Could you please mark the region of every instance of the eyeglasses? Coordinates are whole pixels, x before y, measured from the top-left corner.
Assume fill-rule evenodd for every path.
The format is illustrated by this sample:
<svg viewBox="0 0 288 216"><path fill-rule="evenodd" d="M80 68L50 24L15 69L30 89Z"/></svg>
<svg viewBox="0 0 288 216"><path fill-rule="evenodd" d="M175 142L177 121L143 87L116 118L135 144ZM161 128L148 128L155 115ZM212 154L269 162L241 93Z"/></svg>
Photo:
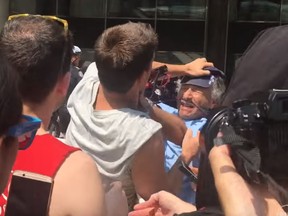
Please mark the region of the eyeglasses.
<svg viewBox="0 0 288 216"><path fill-rule="evenodd" d="M7 137L13 137L18 138L19 146L19 150L24 150L28 148L31 145L34 138L36 134L37 130L40 126L42 121L39 118L25 115L22 115L22 121L19 123L9 128L6 134Z"/></svg>
<svg viewBox="0 0 288 216"><path fill-rule="evenodd" d="M63 25L63 26L66 36L68 35L68 22L66 20L59 18L55 16L41 15L25 14L15 14L17 15L12 15L8 17L8 21L9 21L16 18L23 17L32 16L37 17L41 17L47 19L53 20L58 22Z"/></svg>
<svg viewBox="0 0 288 216"><path fill-rule="evenodd" d="M61 62L60 73L60 75L63 70L64 63L65 57L65 52L67 48L67 37L69 33L68 24L68 22L64 19L59 18L55 16L42 15L24 14L15 14L17 15L12 15L8 17L8 21L21 17L26 17L30 16L35 17L41 17L45 19L53 20L63 25L64 30L65 34L65 43L64 47Z"/></svg>

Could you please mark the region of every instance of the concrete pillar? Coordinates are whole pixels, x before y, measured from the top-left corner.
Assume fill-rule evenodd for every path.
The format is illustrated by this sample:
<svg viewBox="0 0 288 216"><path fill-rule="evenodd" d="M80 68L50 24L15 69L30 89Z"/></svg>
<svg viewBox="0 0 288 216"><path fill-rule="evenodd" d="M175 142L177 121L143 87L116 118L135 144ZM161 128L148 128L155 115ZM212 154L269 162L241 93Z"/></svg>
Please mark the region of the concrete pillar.
<svg viewBox="0 0 288 216"><path fill-rule="evenodd" d="M9 13L9 0L0 0L0 29L2 29L8 17Z"/></svg>

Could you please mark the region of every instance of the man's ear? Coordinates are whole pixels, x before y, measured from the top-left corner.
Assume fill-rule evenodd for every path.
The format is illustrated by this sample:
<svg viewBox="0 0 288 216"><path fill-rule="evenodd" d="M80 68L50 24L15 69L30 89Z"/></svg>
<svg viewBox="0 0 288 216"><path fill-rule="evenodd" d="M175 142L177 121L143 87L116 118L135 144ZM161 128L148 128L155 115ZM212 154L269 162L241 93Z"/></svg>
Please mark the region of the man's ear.
<svg viewBox="0 0 288 216"><path fill-rule="evenodd" d="M4 136L0 136L0 149L3 144Z"/></svg>
<svg viewBox="0 0 288 216"><path fill-rule="evenodd" d="M71 76L71 72L67 72L65 75L59 78L57 83L56 86L56 92L62 95L62 96L66 96L68 88L69 88L70 80Z"/></svg>

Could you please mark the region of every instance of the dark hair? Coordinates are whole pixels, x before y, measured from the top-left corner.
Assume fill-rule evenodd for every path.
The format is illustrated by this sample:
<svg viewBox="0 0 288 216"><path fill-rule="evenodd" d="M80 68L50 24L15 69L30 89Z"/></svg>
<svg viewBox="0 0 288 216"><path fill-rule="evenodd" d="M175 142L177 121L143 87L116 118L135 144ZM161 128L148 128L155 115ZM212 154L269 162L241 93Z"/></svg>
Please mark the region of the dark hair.
<svg viewBox="0 0 288 216"><path fill-rule="evenodd" d="M20 119L22 114L22 103L20 95L18 89L18 74L9 66L8 61L1 52L0 55L0 135L3 135L8 129L10 127L14 125L19 122Z"/></svg>
<svg viewBox="0 0 288 216"><path fill-rule="evenodd" d="M120 93L126 93L132 86L135 81L141 76L144 71L149 68L149 65L153 59L155 50L156 50L158 43L157 35L149 24L141 23L134 23L130 22L125 24L112 27L105 30L97 40L95 46L95 59L101 84L108 90Z"/></svg>
<svg viewBox="0 0 288 216"><path fill-rule="evenodd" d="M70 33L66 34L62 25L57 21L51 19L38 16L28 16L15 18L5 24L4 28L1 33L0 43L0 47L4 52L10 62L19 74L20 78L19 89L24 101L29 101L35 103L40 103L46 98L57 82L58 78L66 74L69 70L72 51L72 37Z"/></svg>

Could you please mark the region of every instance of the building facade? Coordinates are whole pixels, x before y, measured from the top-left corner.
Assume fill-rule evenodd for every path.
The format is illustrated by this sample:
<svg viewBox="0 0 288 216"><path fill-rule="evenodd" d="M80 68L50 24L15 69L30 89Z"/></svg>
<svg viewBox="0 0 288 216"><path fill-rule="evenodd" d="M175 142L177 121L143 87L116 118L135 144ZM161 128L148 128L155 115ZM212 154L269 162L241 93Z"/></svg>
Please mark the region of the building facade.
<svg viewBox="0 0 288 216"><path fill-rule="evenodd" d="M12 14L25 13L49 15L55 15L65 19L69 22L69 29L73 32L76 44L84 50L83 57L92 60L93 52L93 47L95 40L101 33L105 29L112 26L130 21L135 22L143 22L151 24L156 31L159 37L159 47L156 59L163 62L180 64L188 62L199 56L205 56L209 61L213 61L215 65L226 72L229 77L233 71L236 61L241 55L256 35L264 29L288 23L288 0L0 0L0 25L2 27L8 16Z"/></svg>

